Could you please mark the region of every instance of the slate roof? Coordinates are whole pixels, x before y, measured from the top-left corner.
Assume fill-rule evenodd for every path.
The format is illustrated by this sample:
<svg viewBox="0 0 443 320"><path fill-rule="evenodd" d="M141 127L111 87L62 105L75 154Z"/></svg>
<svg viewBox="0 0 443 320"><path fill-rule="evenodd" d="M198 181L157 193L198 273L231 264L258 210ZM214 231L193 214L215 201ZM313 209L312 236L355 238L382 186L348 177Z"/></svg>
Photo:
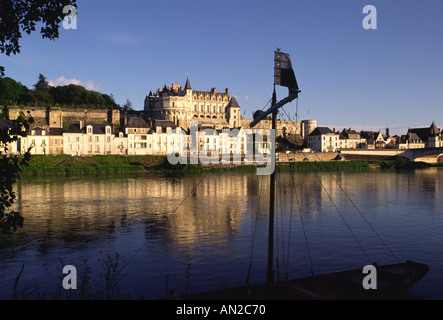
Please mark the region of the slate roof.
<svg viewBox="0 0 443 320"><path fill-rule="evenodd" d="M47 132L47 130L43 128L39 127L34 127L36 128L30 129L28 134L31 134L32 131L34 131L34 135L38 136L42 135L42 132L45 131Z"/></svg>
<svg viewBox="0 0 443 320"><path fill-rule="evenodd" d="M187 78L186 84L184 89L185 91L189 89L190 90L192 90L190 83L189 78Z"/></svg>
<svg viewBox="0 0 443 320"><path fill-rule="evenodd" d="M350 139L351 135L354 138L358 138L361 136L355 130L351 129L343 129L340 133L340 139Z"/></svg>
<svg viewBox="0 0 443 320"><path fill-rule="evenodd" d="M66 130L63 132L70 133L82 133L84 132L80 129L80 125L78 124L71 124L71 125L68 130Z"/></svg>
<svg viewBox="0 0 443 320"><path fill-rule="evenodd" d="M51 127L49 129L49 134L53 136L58 135L59 135L59 136L63 134L64 129L63 128L59 128Z"/></svg>
<svg viewBox="0 0 443 320"><path fill-rule="evenodd" d="M326 134L333 133L333 131L327 127L318 127L309 135L311 136L315 136L322 135Z"/></svg>
<svg viewBox="0 0 443 320"><path fill-rule="evenodd" d="M111 126L111 131L113 126L107 123L95 124L97 123L88 123L83 126L82 130L85 134L88 126L92 126L93 130L93 134L105 134L106 132L106 126Z"/></svg>
<svg viewBox="0 0 443 320"><path fill-rule="evenodd" d="M413 128L408 130L408 135L409 133L409 132L414 133L423 141L426 142L428 141L429 137L434 136L440 135L441 131L437 127L433 121L430 127L420 128Z"/></svg>
<svg viewBox="0 0 443 320"><path fill-rule="evenodd" d="M424 141L421 139L420 138L416 133L411 132L408 136L408 142L412 142L419 143Z"/></svg>
<svg viewBox="0 0 443 320"><path fill-rule="evenodd" d="M236 97L231 97L231 99L228 104L227 107L228 108L240 108L240 107L236 99L234 98Z"/></svg>
<svg viewBox="0 0 443 320"><path fill-rule="evenodd" d="M149 128L149 126L147 122L143 119L138 117L130 117L129 119L128 117L127 123L125 127L130 128Z"/></svg>

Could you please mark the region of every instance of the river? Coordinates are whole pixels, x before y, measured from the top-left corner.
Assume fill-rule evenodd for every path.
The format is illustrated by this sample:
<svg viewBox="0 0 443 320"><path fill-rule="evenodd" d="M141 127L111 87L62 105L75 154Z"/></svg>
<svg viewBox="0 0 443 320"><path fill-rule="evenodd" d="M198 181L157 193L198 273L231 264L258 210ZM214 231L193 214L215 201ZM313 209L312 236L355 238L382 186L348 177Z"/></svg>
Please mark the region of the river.
<svg viewBox="0 0 443 320"><path fill-rule="evenodd" d="M24 177L15 186L17 197L14 209L19 210L25 218L24 227L12 235L0 238L0 299L11 299L15 280L24 265L18 288L25 298L32 298L39 294L50 299L55 297L55 288L60 287L65 276L62 271L64 265L76 266L78 276L90 269L90 290L103 288L106 282L102 275L107 258L114 258L118 273L119 298L154 299L165 297L172 289L178 294L216 289L266 281L268 225L269 177L248 173L225 173L171 177L149 174ZM345 269L360 268L373 262L380 264L394 263L408 259L428 264L431 271L408 292L415 297L425 299L443 299L443 167L411 171L389 171L277 174L274 263L278 280L309 275L311 269L317 274Z"/></svg>

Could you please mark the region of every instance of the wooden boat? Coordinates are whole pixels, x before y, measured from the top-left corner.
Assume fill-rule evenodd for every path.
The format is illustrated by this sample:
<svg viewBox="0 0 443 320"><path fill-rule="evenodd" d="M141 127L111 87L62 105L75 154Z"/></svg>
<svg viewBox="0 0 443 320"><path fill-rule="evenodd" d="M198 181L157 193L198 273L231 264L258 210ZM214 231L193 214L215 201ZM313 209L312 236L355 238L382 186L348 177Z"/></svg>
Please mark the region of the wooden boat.
<svg viewBox="0 0 443 320"><path fill-rule="evenodd" d="M343 300L372 300L395 299L403 295L429 271L429 267L424 264L407 260L406 262L381 266L376 266L377 274L377 289L364 289L363 282L365 275L361 269L348 270L300 278L277 282L233 288L223 289L201 293L190 294L179 297L182 300Z"/></svg>

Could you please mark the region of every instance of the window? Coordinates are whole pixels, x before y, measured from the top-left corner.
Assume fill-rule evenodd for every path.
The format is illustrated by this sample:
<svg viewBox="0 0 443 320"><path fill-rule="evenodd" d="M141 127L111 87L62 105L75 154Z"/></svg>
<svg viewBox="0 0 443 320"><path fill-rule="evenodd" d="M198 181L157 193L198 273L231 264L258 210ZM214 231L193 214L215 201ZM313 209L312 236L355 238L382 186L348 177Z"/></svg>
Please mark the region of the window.
<svg viewBox="0 0 443 320"><path fill-rule="evenodd" d="M99 142L99 136L94 137L96 138L95 141L98 142Z"/></svg>

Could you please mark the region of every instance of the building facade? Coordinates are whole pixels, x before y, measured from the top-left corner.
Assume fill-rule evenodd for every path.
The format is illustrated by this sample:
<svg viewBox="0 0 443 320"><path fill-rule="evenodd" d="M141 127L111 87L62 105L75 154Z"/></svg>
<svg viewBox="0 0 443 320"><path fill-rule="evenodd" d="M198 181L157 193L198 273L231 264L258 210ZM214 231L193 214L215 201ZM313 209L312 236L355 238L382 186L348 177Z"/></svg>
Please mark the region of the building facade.
<svg viewBox="0 0 443 320"><path fill-rule="evenodd" d="M184 89L179 83L173 83L171 87L165 85L163 88L159 88L155 93L150 92L145 98L144 107L144 112L147 117L153 121L154 125L156 120L165 120L174 123L177 127L181 127L187 131L190 127L191 120L197 121L203 125L211 126L217 129L221 129L229 127L236 127L240 125L240 121L241 110L235 98L230 96L229 89L227 89L223 92L217 92L217 88L213 88L209 91L197 91L192 89L188 77Z"/></svg>

